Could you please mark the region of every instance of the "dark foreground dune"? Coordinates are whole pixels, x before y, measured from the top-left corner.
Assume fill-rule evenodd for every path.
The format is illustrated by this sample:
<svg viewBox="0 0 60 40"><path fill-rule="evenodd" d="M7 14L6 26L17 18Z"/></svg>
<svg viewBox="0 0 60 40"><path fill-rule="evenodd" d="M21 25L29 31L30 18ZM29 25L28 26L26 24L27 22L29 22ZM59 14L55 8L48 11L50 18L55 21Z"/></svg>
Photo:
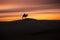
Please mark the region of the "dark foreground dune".
<svg viewBox="0 0 60 40"><path fill-rule="evenodd" d="M0 34L1 38L0 39L13 40L58 40L60 35L59 36L60 32L59 29L60 31L60 21L56 20L41 20L29 19L25 19L23 20L19 20L11 22L0 22Z"/></svg>

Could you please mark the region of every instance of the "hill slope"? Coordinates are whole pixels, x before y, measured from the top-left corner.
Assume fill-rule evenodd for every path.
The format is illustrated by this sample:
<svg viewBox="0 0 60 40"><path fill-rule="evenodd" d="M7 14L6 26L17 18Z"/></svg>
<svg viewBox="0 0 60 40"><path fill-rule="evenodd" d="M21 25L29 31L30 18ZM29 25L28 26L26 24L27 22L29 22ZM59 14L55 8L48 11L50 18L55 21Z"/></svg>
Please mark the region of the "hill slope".
<svg viewBox="0 0 60 40"><path fill-rule="evenodd" d="M57 30L59 26L58 26L60 22L60 21L55 20L57 21L52 20L54 21L50 20L41 20L29 19L23 19L25 20L21 20L10 22L0 22L0 28L3 29L5 30L3 31L12 29L13 31L13 29L17 31L19 30L23 31L21 30L24 30L24 32L38 32L48 30L56 30L57 32Z"/></svg>
<svg viewBox="0 0 60 40"><path fill-rule="evenodd" d="M17 35L18 35L22 36L20 34L24 35L22 34L26 35L24 34L29 35L27 34L31 35L38 35L43 36L44 35L48 37L48 35L53 36L57 37L56 36L57 34L60 29L60 21L56 20L41 20L29 19L25 19L23 20L19 20L11 22L0 22L0 35L10 35L8 36L12 35L11 36L13 35L13 37ZM31 37L33 36L28 36ZM47 34L46 35L46 33L47 33ZM52 34L51 35L51 33L52 33ZM37 36L35 36L35 37L36 37Z"/></svg>

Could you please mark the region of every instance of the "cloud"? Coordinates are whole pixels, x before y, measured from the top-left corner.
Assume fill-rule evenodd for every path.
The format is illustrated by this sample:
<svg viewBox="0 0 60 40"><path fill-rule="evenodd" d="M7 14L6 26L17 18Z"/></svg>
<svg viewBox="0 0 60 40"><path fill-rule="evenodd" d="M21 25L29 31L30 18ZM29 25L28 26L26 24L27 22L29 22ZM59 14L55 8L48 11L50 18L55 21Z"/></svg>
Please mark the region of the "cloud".
<svg viewBox="0 0 60 40"><path fill-rule="evenodd" d="M8 15L4 16L0 16L0 18L9 17L19 17L21 15Z"/></svg>
<svg viewBox="0 0 60 40"><path fill-rule="evenodd" d="M49 6L43 6L39 7L41 6L35 7L30 7L22 8L18 8L6 10L0 10L0 13L4 13L15 12L28 12L32 11L41 10L52 9L60 9L60 6L49 5L51 6L47 5Z"/></svg>
<svg viewBox="0 0 60 40"><path fill-rule="evenodd" d="M0 4L13 4L11 3L16 4L56 4L56 3L60 4L60 0L0 0Z"/></svg>
<svg viewBox="0 0 60 40"><path fill-rule="evenodd" d="M42 4L45 3L50 3L48 4L55 3L60 3L60 0L21 0L21 2L26 2L29 3L27 2L31 3L29 2L34 3L40 4L41 2Z"/></svg>
<svg viewBox="0 0 60 40"><path fill-rule="evenodd" d="M8 13L8 12L28 12L28 11L43 10L44 9L45 10L45 9L60 9L60 0L0 0L0 4L4 5L4 4L10 4L10 7L8 6L8 8L10 8L11 7L12 9L8 9L8 10L0 10L0 13L4 13L5 12L6 13L7 12ZM19 6L19 7L21 6L24 5L23 8L16 8L14 10L11 5L14 4L14 5L16 4L17 6ZM31 5L35 5L34 7L28 7L29 5L31 6ZM45 6L40 6L41 4L45 4ZM24 6L27 6L27 8L24 8ZM39 5L38 7L35 7L36 6ZM52 4L54 4L52 5ZM0 5L0 6L2 6ZM5 9L7 9L5 8ZM25 4L25 5L24 5ZM48 4L48 5L47 4ZM6 7L7 7L7 6Z"/></svg>

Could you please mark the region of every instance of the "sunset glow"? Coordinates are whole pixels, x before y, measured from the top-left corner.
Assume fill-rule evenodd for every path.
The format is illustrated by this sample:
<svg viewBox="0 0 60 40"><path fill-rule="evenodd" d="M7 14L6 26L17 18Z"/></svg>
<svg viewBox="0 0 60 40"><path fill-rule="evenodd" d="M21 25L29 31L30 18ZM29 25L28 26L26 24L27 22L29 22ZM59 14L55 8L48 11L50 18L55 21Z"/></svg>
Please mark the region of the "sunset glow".
<svg viewBox="0 0 60 40"><path fill-rule="evenodd" d="M33 18L38 20L60 20L60 7L59 4L51 4L51 3L48 4L48 3L46 3L46 1L49 2L50 0L49 1L46 0L44 3L44 0L40 0L41 1L41 3L40 2L38 3L39 0L35 0L35 3L34 0L31 0L31 3L28 0L25 1L22 1L22 0L13 0L13 1L11 0L12 2L5 3L5 2L3 3L3 1L1 0L2 1L2 4L0 4L0 21L14 21L14 20L21 20L22 19L22 16L24 13L27 13L28 14L28 17L27 18ZM11 12L12 9L12 12ZM52 1L52 0L51 0ZM14 1L14 2L13 2ZM20 1L20 2L19 2ZM37 1L37 2L36 2ZM46 4L45 3L46 3Z"/></svg>

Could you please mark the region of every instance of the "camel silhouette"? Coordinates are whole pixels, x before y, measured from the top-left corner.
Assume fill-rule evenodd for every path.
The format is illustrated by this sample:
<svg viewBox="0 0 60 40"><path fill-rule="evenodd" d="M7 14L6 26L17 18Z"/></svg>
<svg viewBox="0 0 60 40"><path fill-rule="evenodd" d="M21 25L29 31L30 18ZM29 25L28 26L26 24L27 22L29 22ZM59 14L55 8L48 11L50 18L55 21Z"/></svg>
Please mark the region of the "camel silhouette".
<svg viewBox="0 0 60 40"><path fill-rule="evenodd" d="M22 17L22 19L27 19L25 18L29 15L24 13Z"/></svg>

